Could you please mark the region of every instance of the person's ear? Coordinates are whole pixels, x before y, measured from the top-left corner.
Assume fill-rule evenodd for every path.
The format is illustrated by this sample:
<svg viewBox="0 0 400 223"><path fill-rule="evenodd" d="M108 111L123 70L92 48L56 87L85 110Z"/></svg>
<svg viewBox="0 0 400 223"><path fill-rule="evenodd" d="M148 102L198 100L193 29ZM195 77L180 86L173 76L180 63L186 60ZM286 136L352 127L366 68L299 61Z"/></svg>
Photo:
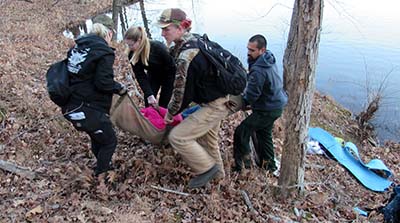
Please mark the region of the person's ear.
<svg viewBox="0 0 400 223"><path fill-rule="evenodd" d="M188 29L191 25L192 21L189 19L183 19L185 20L181 21L180 26L181 26L185 29Z"/></svg>
<svg viewBox="0 0 400 223"><path fill-rule="evenodd" d="M106 38L105 39L108 44L110 44L112 40L113 35L113 31L109 31L107 34Z"/></svg>

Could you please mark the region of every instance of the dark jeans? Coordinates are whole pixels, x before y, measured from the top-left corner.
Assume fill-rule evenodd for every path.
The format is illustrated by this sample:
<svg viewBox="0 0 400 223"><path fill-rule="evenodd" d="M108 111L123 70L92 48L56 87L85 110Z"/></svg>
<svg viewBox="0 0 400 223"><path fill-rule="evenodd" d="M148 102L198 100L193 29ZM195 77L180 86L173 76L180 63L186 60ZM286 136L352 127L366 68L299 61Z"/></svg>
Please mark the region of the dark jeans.
<svg viewBox="0 0 400 223"><path fill-rule="evenodd" d="M152 74L150 74L149 77L150 86L152 90L152 91L155 95L153 96L157 98L157 95L161 87L161 89L160 96L158 101L158 105L162 107L167 108L169 102L172 96L173 86L174 79L169 80L166 78L162 79L158 78L154 78ZM145 95L145 106L148 107L147 97L151 96L149 95Z"/></svg>
<svg viewBox="0 0 400 223"><path fill-rule="evenodd" d="M66 115L65 114L65 118L70 121L77 130L86 132L90 136L91 142L91 149L97 160L97 166L95 170L95 174L99 174L108 170L111 168L110 165L113 154L116 148L117 142L117 138L111 122L109 118L108 114L89 107L83 106ZM81 112L84 114L85 118L81 120L73 120L70 114L75 114ZM67 110L70 111L79 106L68 106ZM66 110L63 111L65 113Z"/></svg>
<svg viewBox="0 0 400 223"><path fill-rule="evenodd" d="M260 166L266 169L271 170L276 170L275 160L274 149L272 138L272 132L274 121L281 116L283 109L276 109L278 110L266 111L253 111L251 115L241 122L241 123L236 129L234 135L234 154L236 169L240 170L242 166L242 159L244 156L249 157L250 151L251 153L249 142L251 136L255 131L257 139L257 154L260 160Z"/></svg>

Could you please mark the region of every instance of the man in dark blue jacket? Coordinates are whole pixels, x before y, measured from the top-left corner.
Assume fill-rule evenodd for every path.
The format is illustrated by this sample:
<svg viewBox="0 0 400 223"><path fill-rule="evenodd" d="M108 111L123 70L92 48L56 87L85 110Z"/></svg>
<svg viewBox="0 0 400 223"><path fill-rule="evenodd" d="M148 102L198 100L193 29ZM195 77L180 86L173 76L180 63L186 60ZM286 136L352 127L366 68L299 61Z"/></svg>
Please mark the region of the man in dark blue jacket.
<svg viewBox="0 0 400 223"><path fill-rule="evenodd" d="M126 93L126 88L121 84L114 81L113 66L115 56L114 51L109 45L111 41L113 34L112 28L99 23L95 23L90 34L80 37L76 40L76 44L68 53L68 69L70 76L70 83L72 90L72 94L69 103L62 108L63 113L65 118L70 121L77 130L86 132L90 136L91 142L91 149L97 160L97 165L95 169L95 176L111 169L110 163L117 144L117 139L110 120L109 115L112 99L114 93L122 95ZM106 24L112 24L112 20L109 17Z"/></svg>
<svg viewBox="0 0 400 223"><path fill-rule="evenodd" d="M277 169L275 162L274 150L272 138L272 131L275 120L281 116L284 107L287 103L287 96L283 88L282 80L278 73L275 56L268 50L266 50L267 42L264 36L260 35L256 35L251 37L248 43L248 58L249 68L248 83L244 93L244 100L246 104L251 106L252 114L243 121L236 129L234 135L234 151L235 165L234 170L239 171L243 168L243 163L245 168L250 168L250 150L249 143L250 137L255 131L258 143L257 148L258 156L260 160L259 166L272 172Z"/></svg>

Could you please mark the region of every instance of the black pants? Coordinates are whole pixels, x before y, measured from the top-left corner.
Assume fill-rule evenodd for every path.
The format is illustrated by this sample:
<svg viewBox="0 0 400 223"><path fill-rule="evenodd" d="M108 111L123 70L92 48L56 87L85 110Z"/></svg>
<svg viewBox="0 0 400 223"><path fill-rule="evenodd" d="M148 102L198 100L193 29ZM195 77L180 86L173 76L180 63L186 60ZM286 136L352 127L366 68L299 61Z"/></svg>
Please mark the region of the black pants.
<svg viewBox="0 0 400 223"><path fill-rule="evenodd" d="M258 150L257 150L260 161L261 167L271 170L276 170L275 160L274 149L272 138L272 133L273 125L276 119L280 117L282 113L282 109L276 109L278 110L266 111L253 111L251 115L241 122L241 123L236 129L234 135L234 155L236 168L240 169L242 164L241 162L241 158L247 155L251 152L249 143L251 135L255 132L257 137L258 145L257 144Z"/></svg>
<svg viewBox="0 0 400 223"><path fill-rule="evenodd" d="M152 91L155 95L153 96L157 98L157 94L161 88L160 96L158 101L158 105L162 107L167 108L169 102L172 96L173 86L174 79L169 78L157 78L155 74L150 73L149 76L150 88L151 86ZM145 106L148 107L147 97L151 96L149 95L145 95Z"/></svg>
<svg viewBox="0 0 400 223"><path fill-rule="evenodd" d="M73 111L73 112L66 114L65 118L70 121L77 130L86 132L90 136L91 142L91 149L93 153L97 160L97 165L95 170L95 174L99 174L106 171L110 169L110 165L113 154L116 148L117 143L117 139L110 120L108 114L92 108L85 106L80 107L78 106L68 106L63 112ZM82 120L82 116L78 116L83 113L84 117ZM75 119L79 119L81 120L73 120Z"/></svg>

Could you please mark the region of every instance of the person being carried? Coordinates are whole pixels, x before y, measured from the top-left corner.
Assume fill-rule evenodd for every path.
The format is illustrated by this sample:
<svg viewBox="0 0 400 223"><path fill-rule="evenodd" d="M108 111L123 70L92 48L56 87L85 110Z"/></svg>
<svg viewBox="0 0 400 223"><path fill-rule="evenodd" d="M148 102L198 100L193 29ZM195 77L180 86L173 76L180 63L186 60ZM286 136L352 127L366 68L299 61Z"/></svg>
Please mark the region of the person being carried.
<svg viewBox="0 0 400 223"><path fill-rule="evenodd" d="M114 93L121 95L125 94L127 91L124 85L114 81L113 66L115 56L114 49L109 46L111 42L113 34L112 28L113 24L112 19L104 15L100 17L96 17L91 31L89 34L82 36L75 40L75 46L69 50L67 55L68 59L67 67L70 75L70 82L72 93L70 100L62 109L65 118L72 123L77 130L86 132L89 136L91 140L91 150L98 161L94 173L98 175L111 169L111 160L117 144L117 139L110 120L109 115L112 99Z"/></svg>
<svg viewBox="0 0 400 223"><path fill-rule="evenodd" d="M257 150L258 156L260 161L258 165L263 168L273 172L277 169L275 162L275 158L272 137L272 131L275 120L281 116L284 107L287 103L287 95L283 88L282 80L278 73L275 56L267 48L267 41L263 35L255 35L250 38L247 46L248 52L248 61L249 67L248 82L243 97L246 104L250 106L252 110L252 114L245 119L241 123L236 129L234 135L234 156L235 162L234 171L241 171L243 167L250 168L251 163L249 142L251 135L255 132L258 141Z"/></svg>
<svg viewBox="0 0 400 223"><path fill-rule="evenodd" d="M156 108L157 102L156 98L161 87L161 90L158 105L162 107L166 108L171 97L172 93L176 69L174 60L169 54L168 50L164 44L158 41L148 39L147 35L144 28L139 26L132 26L124 33L124 42L129 46L128 58L141 88L144 93L145 103L146 108L150 105Z"/></svg>
<svg viewBox="0 0 400 223"><path fill-rule="evenodd" d="M225 176L222 160L218 144L218 134L221 120L228 115L228 107L224 104L228 102L228 96L217 86L216 77L213 73L212 65L206 58L199 48L181 49L188 41L197 41L196 37L190 32L191 28L191 20L187 18L186 13L180 9L176 8L171 8L163 11L158 21L158 25L162 30L162 35L165 39L168 45L174 43L171 53L175 59L177 67L172 98L168 105L168 111L165 117L165 123L171 123L172 117L187 107L192 101L202 106L198 110L186 118L178 125L172 129L168 137L169 141L172 146L184 159L194 172L197 175L189 181L189 188L196 188L205 186L207 183L218 175L222 178Z"/></svg>

